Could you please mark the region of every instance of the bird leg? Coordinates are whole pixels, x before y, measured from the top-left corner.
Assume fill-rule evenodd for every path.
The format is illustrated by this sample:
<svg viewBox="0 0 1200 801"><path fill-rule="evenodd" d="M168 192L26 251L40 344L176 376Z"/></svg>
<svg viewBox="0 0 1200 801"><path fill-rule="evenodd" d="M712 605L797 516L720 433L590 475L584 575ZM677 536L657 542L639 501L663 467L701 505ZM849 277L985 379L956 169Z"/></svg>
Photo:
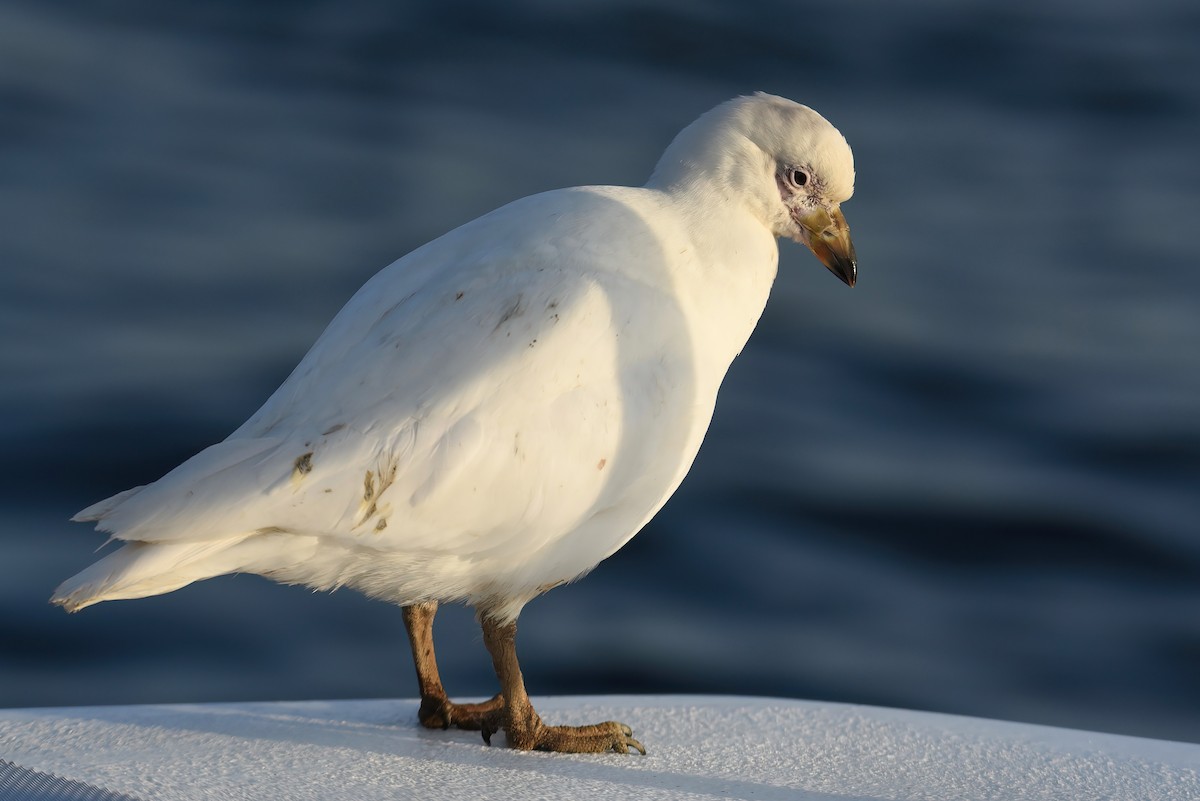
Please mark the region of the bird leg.
<svg viewBox="0 0 1200 801"><path fill-rule="evenodd" d="M526 691L518 662L515 645L516 622L499 623L482 613L481 625L485 642L501 685L502 707L484 717L482 731L485 742L491 745L491 735L504 728L509 747L518 749L581 753L595 753L611 751L624 754L632 747L645 755L645 748L632 737L632 730L624 724L612 721L586 726L546 726L533 708Z"/></svg>
<svg viewBox="0 0 1200 801"><path fill-rule="evenodd" d="M418 680L421 699L418 715L420 723L429 728L447 729L452 725L461 729L474 730L481 729L483 717L501 708L503 700L500 694L483 703L454 703L449 700L442 684L436 662L432 632L433 620L437 610L437 602L428 602L402 607L402 613L410 644Z"/></svg>

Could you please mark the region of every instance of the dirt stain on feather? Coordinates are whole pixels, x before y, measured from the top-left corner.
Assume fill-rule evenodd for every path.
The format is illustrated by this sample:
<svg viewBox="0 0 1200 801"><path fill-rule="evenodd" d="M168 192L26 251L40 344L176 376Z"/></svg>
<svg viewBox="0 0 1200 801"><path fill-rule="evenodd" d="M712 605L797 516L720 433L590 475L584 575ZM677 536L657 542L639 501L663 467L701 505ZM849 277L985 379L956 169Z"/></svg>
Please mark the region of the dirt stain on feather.
<svg viewBox="0 0 1200 801"><path fill-rule="evenodd" d="M297 458L294 462L294 467L292 477L292 481L298 481L312 471L313 467L313 452L310 451Z"/></svg>
<svg viewBox="0 0 1200 801"><path fill-rule="evenodd" d="M505 310L496 326L493 330L493 333L499 330L508 321L524 314L524 309L522 305L523 299L523 295L518 294L510 306Z"/></svg>
<svg viewBox="0 0 1200 801"><path fill-rule="evenodd" d="M361 526L378 514L379 518L375 527L375 531L381 531L387 526L386 517L390 512L390 505L384 504L382 510L378 503L381 495L388 489L395 479L398 469L398 464L392 463L385 468L381 468L378 475L372 470L365 471L363 486L363 498L354 527Z"/></svg>

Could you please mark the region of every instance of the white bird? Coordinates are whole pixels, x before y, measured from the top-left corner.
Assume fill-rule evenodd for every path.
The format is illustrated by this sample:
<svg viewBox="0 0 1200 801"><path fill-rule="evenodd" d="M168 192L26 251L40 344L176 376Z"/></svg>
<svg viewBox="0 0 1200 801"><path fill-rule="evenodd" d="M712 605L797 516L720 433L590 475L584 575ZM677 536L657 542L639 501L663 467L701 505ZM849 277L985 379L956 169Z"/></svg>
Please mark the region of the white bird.
<svg viewBox="0 0 1200 801"><path fill-rule="evenodd" d="M279 389L238 430L149 485L127 490L79 512L75 521L92 521L124 545L61 585L52 600L73 612L96 602L162 594L212 576L241 572L324 590L347 586L403 607L422 696L419 718L426 726L482 728L486 739L501 727L514 748L580 752L644 750L622 723L575 727L544 725L528 700L515 653L516 620L526 602L554 587L581 577L631 539L674 492L693 462L712 416L719 385L763 312L778 264L777 236L805 243L831 271L852 287L856 277L856 258L840 205L853 194L853 154L841 134L814 110L783 98L760 93L728 101L702 116L673 139L645 187L587 186L547 192L513 202L418 248L378 273L354 295ZM433 653L432 623L438 602L464 602L476 608L502 691L485 704L454 704L442 688Z"/></svg>

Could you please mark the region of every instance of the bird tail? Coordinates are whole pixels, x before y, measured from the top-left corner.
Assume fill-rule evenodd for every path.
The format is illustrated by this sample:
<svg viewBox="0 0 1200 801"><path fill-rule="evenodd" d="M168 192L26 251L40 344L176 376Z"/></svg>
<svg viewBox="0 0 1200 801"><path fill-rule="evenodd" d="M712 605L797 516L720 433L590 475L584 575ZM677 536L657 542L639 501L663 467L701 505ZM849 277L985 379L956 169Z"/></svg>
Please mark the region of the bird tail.
<svg viewBox="0 0 1200 801"><path fill-rule="evenodd" d="M61 584L50 601L72 613L101 601L138 598L167 593L199 580L238 571L242 566L245 554L237 547L246 537L194 542L130 542Z"/></svg>

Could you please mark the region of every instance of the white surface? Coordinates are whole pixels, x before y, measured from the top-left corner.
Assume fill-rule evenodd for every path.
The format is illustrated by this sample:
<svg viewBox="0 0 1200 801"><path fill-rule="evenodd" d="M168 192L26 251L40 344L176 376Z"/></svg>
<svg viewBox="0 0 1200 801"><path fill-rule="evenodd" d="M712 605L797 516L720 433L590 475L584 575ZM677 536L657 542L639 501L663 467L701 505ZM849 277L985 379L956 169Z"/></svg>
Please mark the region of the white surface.
<svg viewBox="0 0 1200 801"><path fill-rule="evenodd" d="M688 799L713 798L848 801L859 799L944 799L1190 801L1200 798L1200 746L1195 745L887 709L773 699L680 696L676 697L569 697L533 699L549 723L585 723L614 718L630 724L649 750L648 756L528 754L483 745L478 732L422 730L415 721L417 702L393 700L14 710L0 711L0 759L144 799L424 799Z"/></svg>
<svg viewBox="0 0 1200 801"><path fill-rule="evenodd" d="M381 270L347 303L288 379L242 427L148 486L125 491L78 514L126 544L61 586L54 599L72 611L100 601L164 593L211 576L243 571L325 590L345 586L397 603L464 600L502 622L515 618L530 598L588 571L627 542L666 501L689 469L710 421L720 383L763 312L778 263L777 235L805 239L829 255L838 204L851 195L854 172L849 148L839 133L815 112L790 101L761 95L732 100L705 115L675 138L646 187L585 187L548 192L519 200L448 233ZM804 164L813 177L784 193L775 172Z"/></svg>

